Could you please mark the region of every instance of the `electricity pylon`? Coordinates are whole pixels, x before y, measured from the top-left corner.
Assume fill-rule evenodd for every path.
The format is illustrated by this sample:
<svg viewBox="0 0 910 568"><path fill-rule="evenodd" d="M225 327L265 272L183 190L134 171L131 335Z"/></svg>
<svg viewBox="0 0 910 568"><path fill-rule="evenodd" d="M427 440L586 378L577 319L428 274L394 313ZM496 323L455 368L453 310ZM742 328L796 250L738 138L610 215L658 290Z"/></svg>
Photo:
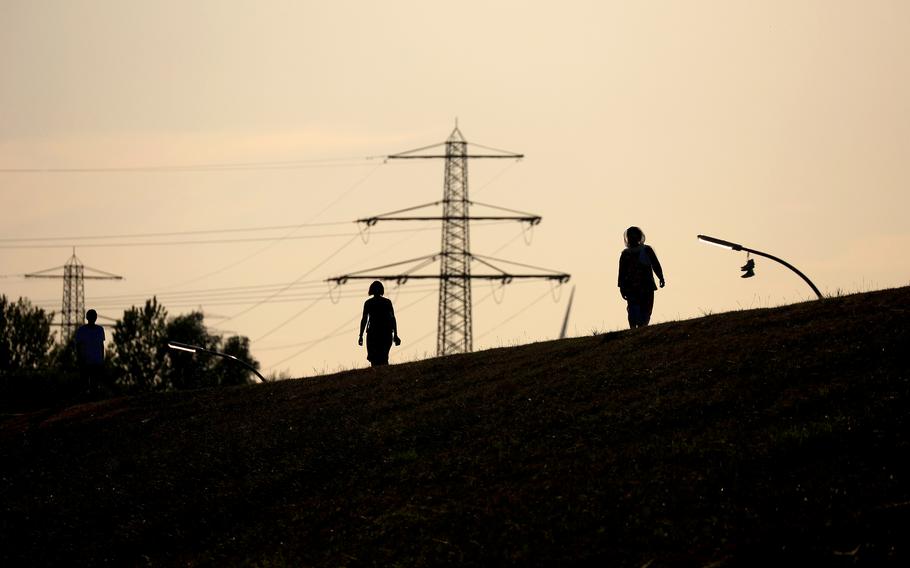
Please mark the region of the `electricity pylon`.
<svg viewBox="0 0 910 568"><path fill-rule="evenodd" d="M442 221L441 252L409 260L327 279L340 285L351 279L395 280L401 285L409 279L436 279L440 280L437 337L437 356L473 351L472 322L471 283L475 279L499 280L506 284L515 279L533 278L554 280L563 283L570 279L568 274L473 254L470 250L470 221L489 220L513 220L527 223L531 226L539 224L542 217L504 208L473 202L468 199L468 159L521 159L524 155L469 143L488 152L470 155L467 142L457 125L445 142L388 156L387 159L445 159L444 193L442 201L416 206L372 217L356 220L370 227L381 221ZM443 207L442 216L418 216L401 214L439 205ZM496 266L495 261L540 271L536 273L514 273ZM512 214L505 214L471 216L470 211L472 205ZM435 262L440 261L439 275L413 274L418 270ZM375 273L380 270L405 265L414 264L410 269L402 273ZM471 271L472 261L495 271L494 273L476 273ZM445 154L421 152L445 146Z"/></svg>
<svg viewBox="0 0 910 568"><path fill-rule="evenodd" d="M65 343L82 323L85 311L84 279L122 280L121 276L84 266L76 256L74 247L72 257L62 267L56 267L24 275L28 278L63 278L62 321L62 331L61 340ZM64 274L49 274L62 268ZM85 275L85 269L96 274Z"/></svg>

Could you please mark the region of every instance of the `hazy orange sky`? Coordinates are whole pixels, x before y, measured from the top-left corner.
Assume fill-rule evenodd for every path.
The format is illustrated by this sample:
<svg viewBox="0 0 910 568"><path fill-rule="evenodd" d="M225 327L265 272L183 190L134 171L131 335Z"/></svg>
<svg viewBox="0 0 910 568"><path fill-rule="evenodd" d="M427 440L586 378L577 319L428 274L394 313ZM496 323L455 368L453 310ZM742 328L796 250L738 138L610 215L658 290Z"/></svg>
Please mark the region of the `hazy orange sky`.
<svg viewBox="0 0 910 568"><path fill-rule="evenodd" d="M569 333L579 335L625 328L625 307L614 282L624 228L639 224L663 262L668 284L657 296L653 321L661 322L734 309L770 306L810 299L814 294L795 274L759 258L755 279L738 278L746 256L698 243L695 236L704 232L781 256L801 269L826 293L862 291L910 284L910 196L910 2L864 1L484 2L134 1L0 1L0 292L59 311L62 282L26 280L15 275L62 265L75 250L85 265L125 276L122 282L87 281L86 303L111 319L156 293L171 315L201 307L209 327L251 337L253 353L268 372L286 370L296 376L366 364L364 350L356 346L357 324L368 283L347 284L337 305L325 299L327 277L439 251L439 226L379 225L365 245L352 220L442 198L442 161L396 162L368 159L444 141L457 119L467 140L526 154L524 161L474 161L469 165L471 198L544 216L526 247L518 225L475 226L471 234L473 251L572 273L577 290ZM511 284L501 298L488 282L474 285L474 349L554 338L559 333L569 288L551 294L547 282ZM403 346L392 350L393 364L435 353L436 286L412 282L387 294L396 303ZM318 224L259 231L148 236L139 235ZM270 297L288 283L299 280L303 287ZM238 241L201 244L160 244L201 240Z"/></svg>

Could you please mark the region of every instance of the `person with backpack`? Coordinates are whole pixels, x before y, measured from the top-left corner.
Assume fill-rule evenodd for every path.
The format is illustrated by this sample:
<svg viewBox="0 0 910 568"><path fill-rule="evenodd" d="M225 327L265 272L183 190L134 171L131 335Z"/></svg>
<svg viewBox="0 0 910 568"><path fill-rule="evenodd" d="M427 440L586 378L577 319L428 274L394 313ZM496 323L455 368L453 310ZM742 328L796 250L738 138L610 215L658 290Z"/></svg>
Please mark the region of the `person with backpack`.
<svg viewBox="0 0 910 568"><path fill-rule="evenodd" d="M397 324L392 303L389 299L383 297L384 287L380 281L375 281L370 285L368 293L372 297L365 301L358 340L358 345L362 346L364 330L367 334L367 358L373 366L387 365L389 353L393 342L397 345L402 344L397 332Z"/></svg>
<svg viewBox="0 0 910 568"><path fill-rule="evenodd" d="M661 265L654 250L649 246L645 244L645 236L642 230L635 226L627 228L624 234L624 239L626 247L621 253L619 263L618 284L622 298L627 301L627 309L630 328L643 327L649 324L654 302L654 293L657 289L652 273L657 275L661 289L666 285Z"/></svg>

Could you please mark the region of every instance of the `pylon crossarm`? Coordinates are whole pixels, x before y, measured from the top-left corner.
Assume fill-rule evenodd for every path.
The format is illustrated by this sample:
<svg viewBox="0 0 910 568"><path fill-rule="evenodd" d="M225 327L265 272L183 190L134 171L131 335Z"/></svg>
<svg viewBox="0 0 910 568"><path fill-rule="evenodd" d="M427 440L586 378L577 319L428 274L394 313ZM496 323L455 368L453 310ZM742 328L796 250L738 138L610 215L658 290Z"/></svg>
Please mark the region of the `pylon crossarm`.
<svg viewBox="0 0 910 568"><path fill-rule="evenodd" d="M567 282L571 275L564 273L560 273L554 270L536 266L516 262L482 255L471 254L472 259L479 261L485 260L498 262L529 269L538 270L547 273L551 273L544 276L555 276L564 277Z"/></svg>
<svg viewBox="0 0 910 568"><path fill-rule="evenodd" d="M55 279L64 278L64 275L60 274L48 274L51 272L66 268L63 266L53 268L31 273L25 274L24 278L51 278ZM122 276L117 275L103 271L84 266L83 270L91 270L101 275L84 275L80 277L83 279L108 279L123 280Z"/></svg>
<svg viewBox="0 0 910 568"><path fill-rule="evenodd" d="M538 225L542 219L541 216L530 213L494 205L484 203L469 201L472 206L477 206L490 208L515 214L526 220L530 220L532 225Z"/></svg>
<svg viewBox="0 0 910 568"><path fill-rule="evenodd" d="M355 222L360 223L364 223L370 226L374 225L378 220L385 220L390 216L426 208L440 205L443 201L437 201L429 203L402 209L366 218L357 219Z"/></svg>
<svg viewBox="0 0 910 568"><path fill-rule="evenodd" d="M452 140L445 142L431 145L387 156L386 159L437 159L451 157L444 154L416 154L419 152L445 146L448 142L454 142L497 153L493 154L466 154L458 157L471 158L481 158L520 159L524 158L524 154L517 153L486 146L475 143L471 143L461 140Z"/></svg>
<svg viewBox="0 0 910 568"><path fill-rule="evenodd" d="M477 256L472 255L472 259L482 264L500 272L504 275L507 275L506 271L503 270L487 261L477 257Z"/></svg>
<svg viewBox="0 0 910 568"><path fill-rule="evenodd" d="M382 218L376 217L369 219L357 220L371 226L380 221L445 221L450 220L473 221L518 221L527 222L533 225L539 224L541 217L535 216L469 216L425 216L403 217L396 217Z"/></svg>
<svg viewBox="0 0 910 568"><path fill-rule="evenodd" d="M381 278L377 277L364 276L363 273L379 271L389 268L415 263L423 262L420 267L424 266L433 262L438 258L439 254L432 254L403 261L366 269L352 273L326 279L327 282L334 282L340 285L351 279L363 279L367 278L380 279L397 279L397 276L391 278L385 277Z"/></svg>
<svg viewBox="0 0 910 568"><path fill-rule="evenodd" d="M483 203L467 202L471 205L489 208L516 214L514 215L486 215L474 216L470 215L454 216L395 216L405 213L431 207L435 207L447 202L444 200L402 209L366 218L357 219L356 223L362 223L370 227L381 221L444 221L449 220L474 221L515 221L526 222L532 225L540 224L542 218L538 215Z"/></svg>
<svg viewBox="0 0 910 568"><path fill-rule="evenodd" d="M47 273L49 273L58 270L64 269L64 266L61 266L52 268L39 271L32 273L28 273L23 276L26 278L58 278L62 276L56 275L51 275Z"/></svg>
<svg viewBox="0 0 910 568"><path fill-rule="evenodd" d="M453 274L417 275L391 274L363 274L349 275L328 279L328 281L343 283L348 280L406 280L429 280L433 279L440 280L487 280L510 281L514 279L530 279L553 280L564 283L569 281L571 275L562 273L546 274L514 274L510 273L488 274L474 274L466 275L458 273Z"/></svg>
<svg viewBox="0 0 910 568"><path fill-rule="evenodd" d="M477 143L469 142L468 145L487 150L503 154L503 157L519 158L523 158L525 155L518 153L512 151L495 148L483 145Z"/></svg>
<svg viewBox="0 0 910 568"><path fill-rule="evenodd" d="M124 278L122 276L111 273L90 267L86 266L82 266L84 270L94 272L103 276L90 276L86 275L84 278L94 278L98 279L105 278L120 280Z"/></svg>
<svg viewBox="0 0 910 568"><path fill-rule="evenodd" d="M438 257L434 256L414 266L409 270L406 271L395 279L398 285L404 285L411 276L413 272L415 272L427 266L436 262L437 258Z"/></svg>
<svg viewBox="0 0 910 568"><path fill-rule="evenodd" d="M483 159L520 159L524 157L524 154L506 155L484 154L467 154L457 156L458 158ZM444 154L438 155L400 155L388 156L387 159L439 159L452 158Z"/></svg>
<svg viewBox="0 0 910 568"><path fill-rule="evenodd" d="M440 147L445 145L445 142L442 142L410 150L387 156L385 157L388 159L398 159L403 158L411 154L434 148Z"/></svg>

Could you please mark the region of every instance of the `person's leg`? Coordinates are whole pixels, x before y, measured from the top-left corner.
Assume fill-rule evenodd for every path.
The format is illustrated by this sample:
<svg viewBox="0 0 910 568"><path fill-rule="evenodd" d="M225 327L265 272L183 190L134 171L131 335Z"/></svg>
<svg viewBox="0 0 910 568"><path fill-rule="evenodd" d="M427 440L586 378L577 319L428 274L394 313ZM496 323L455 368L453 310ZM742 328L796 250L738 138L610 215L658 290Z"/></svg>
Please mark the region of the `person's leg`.
<svg viewBox="0 0 910 568"><path fill-rule="evenodd" d="M373 366L388 365L388 356L392 342L390 331L388 334L375 332L371 334L368 330L367 339L368 359Z"/></svg>
<svg viewBox="0 0 910 568"><path fill-rule="evenodd" d="M653 310L654 298L654 292L652 289L641 295L640 304L640 326L648 326L650 319Z"/></svg>
<svg viewBox="0 0 910 568"><path fill-rule="evenodd" d="M391 337L389 334L388 342L384 342L379 348L379 355L380 359L379 363L382 365L389 365L389 354L391 347Z"/></svg>
<svg viewBox="0 0 910 568"><path fill-rule="evenodd" d="M111 396L112 391L108 382L108 377L106 372L106 368L103 363L92 365L92 382L96 392L105 396Z"/></svg>
<svg viewBox="0 0 910 568"><path fill-rule="evenodd" d="M639 311L639 307L637 303L630 297L627 300L627 309L629 328L635 328L637 325Z"/></svg>
<svg viewBox="0 0 910 568"><path fill-rule="evenodd" d="M79 389L85 393L90 392L92 387L92 374L90 365L86 363L81 363L79 366Z"/></svg>

